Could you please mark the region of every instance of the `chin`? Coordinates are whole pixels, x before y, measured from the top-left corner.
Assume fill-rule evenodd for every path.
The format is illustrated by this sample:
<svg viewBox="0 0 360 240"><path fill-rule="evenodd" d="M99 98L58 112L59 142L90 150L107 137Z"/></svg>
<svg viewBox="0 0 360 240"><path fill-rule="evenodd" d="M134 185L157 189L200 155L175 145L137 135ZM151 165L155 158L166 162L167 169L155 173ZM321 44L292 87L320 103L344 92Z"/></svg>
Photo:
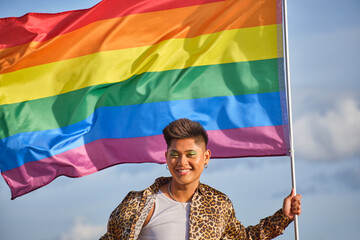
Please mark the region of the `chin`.
<svg viewBox="0 0 360 240"><path fill-rule="evenodd" d="M180 175L180 176L178 175L172 176L175 182L176 181L178 184L187 185L195 182L198 183L200 179L200 177L198 177L190 176L191 172L190 171L189 175Z"/></svg>

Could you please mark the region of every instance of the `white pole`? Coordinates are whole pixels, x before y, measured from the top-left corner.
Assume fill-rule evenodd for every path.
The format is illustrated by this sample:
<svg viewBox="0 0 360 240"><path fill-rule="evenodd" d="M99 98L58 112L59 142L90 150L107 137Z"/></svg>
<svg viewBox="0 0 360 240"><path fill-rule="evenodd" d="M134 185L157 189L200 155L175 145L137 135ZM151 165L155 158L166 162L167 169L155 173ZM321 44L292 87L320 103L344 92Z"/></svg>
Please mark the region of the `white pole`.
<svg viewBox="0 0 360 240"><path fill-rule="evenodd" d="M292 115L291 93L290 80L290 68L289 59L288 38L287 15L287 2L286 0L282 0L283 9L282 14L283 12L283 21L284 43L284 47L285 67L286 89L287 96L288 102L287 100L288 110L289 129L290 133L290 150L291 170L292 182L292 186L294 189L296 195L296 189L295 166L294 147L293 138ZM298 221L298 216L296 215L294 219L295 236L295 240L299 240Z"/></svg>

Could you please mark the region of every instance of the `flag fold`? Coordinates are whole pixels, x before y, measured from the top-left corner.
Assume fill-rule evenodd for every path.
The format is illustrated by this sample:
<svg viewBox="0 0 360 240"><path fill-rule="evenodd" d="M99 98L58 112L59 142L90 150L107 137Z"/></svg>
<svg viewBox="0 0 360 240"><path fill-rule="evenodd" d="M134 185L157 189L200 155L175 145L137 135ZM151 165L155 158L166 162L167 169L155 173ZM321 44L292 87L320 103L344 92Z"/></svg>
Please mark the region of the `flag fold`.
<svg viewBox="0 0 360 240"><path fill-rule="evenodd" d="M11 189L12 199L44 186L59 176L80 177L120 163L164 163L165 142L162 138L162 129L170 122L179 118L187 118L200 122L208 132L210 139L209 145L213 158L227 158L257 156L275 156L288 155L289 147L283 60L282 11L281 0L224 0L162 0L126 1L104 0L92 8L53 14L30 13L21 17L0 19L0 172Z"/></svg>

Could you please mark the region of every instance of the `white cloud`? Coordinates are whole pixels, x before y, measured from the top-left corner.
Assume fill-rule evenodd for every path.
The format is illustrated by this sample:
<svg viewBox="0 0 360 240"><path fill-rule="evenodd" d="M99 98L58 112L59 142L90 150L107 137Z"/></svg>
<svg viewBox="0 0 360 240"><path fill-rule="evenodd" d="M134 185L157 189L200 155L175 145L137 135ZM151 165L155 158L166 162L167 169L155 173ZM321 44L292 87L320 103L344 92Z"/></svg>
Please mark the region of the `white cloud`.
<svg viewBox="0 0 360 240"><path fill-rule="evenodd" d="M99 239L99 237L103 235L106 231L106 230L103 225L97 225L86 222L84 218L82 217L77 217L75 220L75 224L71 230L67 233L62 234L61 239L62 240L86 240Z"/></svg>
<svg viewBox="0 0 360 240"><path fill-rule="evenodd" d="M311 112L299 117L294 123L294 130L295 152L301 157L311 160L338 160L351 158L360 156L360 109L355 100L351 99L345 99L338 102L331 108L322 113L318 112Z"/></svg>

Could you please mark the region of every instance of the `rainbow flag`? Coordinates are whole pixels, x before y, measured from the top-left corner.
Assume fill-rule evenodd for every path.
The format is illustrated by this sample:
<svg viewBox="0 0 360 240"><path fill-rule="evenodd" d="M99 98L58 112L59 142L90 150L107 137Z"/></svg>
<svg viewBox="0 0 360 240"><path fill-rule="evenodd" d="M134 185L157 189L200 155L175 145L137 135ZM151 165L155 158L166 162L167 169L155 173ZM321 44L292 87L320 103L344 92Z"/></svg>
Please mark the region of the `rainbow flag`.
<svg viewBox="0 0 360 240"><path fill-rule="evenodd" d="M80 177L120 163L164 163L165 142L162 138L162 130L169 122L179 118L187 118L198 121L207 129L210 139L209 147L216 158L287 155L289 148L285 90L284 86L281 0L161 0L104 0L92 8L53 14L30 13L18 18L0 18L0 167L2 175L11 189L12 199L48 184L58 176Z"/></svg>

